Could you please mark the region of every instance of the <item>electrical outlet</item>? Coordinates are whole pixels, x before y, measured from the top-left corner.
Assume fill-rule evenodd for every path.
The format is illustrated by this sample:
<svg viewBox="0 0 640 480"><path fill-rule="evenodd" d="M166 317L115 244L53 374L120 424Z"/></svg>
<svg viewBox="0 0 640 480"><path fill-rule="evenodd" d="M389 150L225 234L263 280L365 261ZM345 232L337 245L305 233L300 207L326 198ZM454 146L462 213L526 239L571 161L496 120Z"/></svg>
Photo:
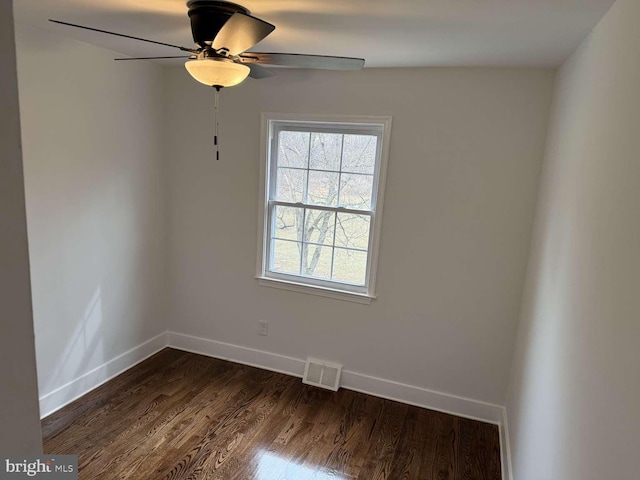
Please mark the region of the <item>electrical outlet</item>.
<svg viewBox="0 0 640 480"><path fill-rule="evenodd" d="M267 336L268 334L268 322L264 320L261 320L258 322L259 326L259 332L258 330L259 335L263 336Z"/></svg>

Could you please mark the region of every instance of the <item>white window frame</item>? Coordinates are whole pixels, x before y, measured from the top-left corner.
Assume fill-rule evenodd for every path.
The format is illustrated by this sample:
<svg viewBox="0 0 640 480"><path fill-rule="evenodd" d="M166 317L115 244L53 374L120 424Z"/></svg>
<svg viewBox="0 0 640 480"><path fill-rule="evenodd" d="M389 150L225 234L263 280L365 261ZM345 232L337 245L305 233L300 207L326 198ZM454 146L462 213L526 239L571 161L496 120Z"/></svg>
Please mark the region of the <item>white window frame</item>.
<svg viewBox="0 0 640 480"><path fill-rule="evenodd" d="M368 304L376 298L375 289L377 273L382 217L389 151L391 120L391 116L363 116L263 113L261 120L261 143L258 232L257 271L256 277L260 285L354 302ZM327 129L348 133L360 133L373 127L382 128L377 147L380 160L376 165L374 174L371 211L371 220L366 282L364 287L300 276L283 274L269 270L270 254L269 250L270 236L270 191L274 187L275 176L271 175L276 158L274 134L288 124L296 128ZM331 208L331 210L350 212L349 209Z"/></svg>

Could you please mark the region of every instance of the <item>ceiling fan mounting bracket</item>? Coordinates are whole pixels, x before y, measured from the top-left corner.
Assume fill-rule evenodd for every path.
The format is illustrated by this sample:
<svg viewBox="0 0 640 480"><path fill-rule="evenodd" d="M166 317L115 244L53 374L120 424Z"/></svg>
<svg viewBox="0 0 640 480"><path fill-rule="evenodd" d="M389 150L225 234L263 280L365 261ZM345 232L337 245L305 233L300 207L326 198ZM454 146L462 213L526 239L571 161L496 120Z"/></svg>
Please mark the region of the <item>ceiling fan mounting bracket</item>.
<svg viewBox="0 0 640 480"><path fill-rule="evenodd" d="M249 10L242 6L234 3L216 0L189 0L187 3L188 10L194 42L202 47L209 46L222 27L233 14L238 13L249 15Z"/></svg>
<svg viewBox="0 0 640 480"><path fill-rule="evenodd" d="M205 49L195 56L195 59L201 60L206 59L218 59L224 61L234 62L235 64L234 58L232 58L227 55L222 54L218 52L213 49Z"/></svg>

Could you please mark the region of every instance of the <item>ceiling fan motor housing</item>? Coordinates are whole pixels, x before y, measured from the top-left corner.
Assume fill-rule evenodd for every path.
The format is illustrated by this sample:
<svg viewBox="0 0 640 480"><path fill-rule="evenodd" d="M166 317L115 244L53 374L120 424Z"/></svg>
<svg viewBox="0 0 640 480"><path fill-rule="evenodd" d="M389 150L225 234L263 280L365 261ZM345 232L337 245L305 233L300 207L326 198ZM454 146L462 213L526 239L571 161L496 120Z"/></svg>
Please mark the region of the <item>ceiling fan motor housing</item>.
<svg viewBox="0 0 640 480"><path fill-rule="evenodd" d="M230 2L211 0L189 0L187 3L193 38L195 43L203 47L210 45L212 41L226 22L233 14L237 12L249 15L249 10L239 5Z"/></svg>

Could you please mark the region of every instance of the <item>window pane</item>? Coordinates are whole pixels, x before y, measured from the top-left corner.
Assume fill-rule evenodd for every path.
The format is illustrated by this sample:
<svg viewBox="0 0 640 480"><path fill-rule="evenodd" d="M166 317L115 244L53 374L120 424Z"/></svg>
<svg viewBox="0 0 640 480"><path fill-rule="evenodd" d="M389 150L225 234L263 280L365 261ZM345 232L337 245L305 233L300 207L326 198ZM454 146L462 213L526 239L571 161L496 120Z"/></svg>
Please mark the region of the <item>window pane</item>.
<svg viewBox="0 0 640 480"><path fill-rule="evenodd" d="M272 267L273 271L298 275L300 275L301 243L281 240L273 240L272 243L273 248Z"/></svg>
<svg viewBox="0 0 640 480"><path fill-rule="evenodd" d="M339 171L340 166L340 161L342 146L342 134L318 133L311 133L311 140L310 168L314 169Z"/></svg>
<svg viewBox="0 0 640 480"><path fill-rule="evenodd" d="M273 237L281 239L287 239L297 241L302 241L302 232L300 228L304 212L304 209L291 207L280 206L276 206L274 214L274 227Z"/></svg>
<svg viewBox="0 0 640 480"><path fill-rule="evenodd" d="M329 280L331 277L331 266L332 252L333 248L331 246L327 246L304 244L303 270L303 274L306 275Z"/></svg>
<svg viewBox="0 0 640 480"><path fill-rule="evenodd" d="M265 277L294 279L298 284L323 288L331 287L344 292L365 293L369 282L368 271L370 248L377 251L373 220L377 201L378 175L381 168L381 141L386 132L379 122L328 121L322 117L311 116L298 119L277 120L267 115L269 130L278 134L268 139L267 160L266 199L269 218L264 230Z"/></svg>
<svg viewBox="0 0 640 480"><path fill-rule="evenodd" d="M306 211L305 222L304 241L312 243L333 245L334 235L335 213L330 211L307 209Z"/></svg>
<svg viewBox="0 0 640 480"><path fill-rule="evenodd" d="M333 275L333 280L340 281L356 285L364 285L365 281L367 260L367 252L347 250L339 248L335 248L334 256Z"/></svg>
<svg viewBox="0 0 640 480"><path fill-rule="evenodd" d="M367 210L371 210L371 204L373 184L373 175L347 174L342 174L341 178L340 193L340 205L347 208Z"/></svg>
<svg viewBox="0 0 640 480"><path fill-rule="evenodd" d="M358 215L342 213L338 213L336 229L335 242L336 246L363 249L368 249L369 243L370 220L370 216L366 215Z"/></svg>
<svg viewBox="0 0 640 480"><path fill-rule="evenodd" d="M369 135L344 135L344 141L342 163L342 172L348 172L374 174L375 164L377 144L377 137Z"/></svg>
<svg viewBox="0 0 640 480"><path fill-rule="evenodd" d="M316 205L337 206L339 173L328 172L308 171L309 179L307 203Z"/></svg>
<svg viewBox="0 0 640 480"><path fill-rule="evenodd" d="M285 167L308 168L309 154L309 149L310 133L304 132L281 131L279 135L279 145L278 166Z"/></svg>
<svg viewBox="0 0 640 480"><path fill-rule="evenodd" d="M297 170L286 168L277 168L276 199L282 201L295 203L304 201L304 193L306 186L307 176L307 172L303 170Z"/></svg>

